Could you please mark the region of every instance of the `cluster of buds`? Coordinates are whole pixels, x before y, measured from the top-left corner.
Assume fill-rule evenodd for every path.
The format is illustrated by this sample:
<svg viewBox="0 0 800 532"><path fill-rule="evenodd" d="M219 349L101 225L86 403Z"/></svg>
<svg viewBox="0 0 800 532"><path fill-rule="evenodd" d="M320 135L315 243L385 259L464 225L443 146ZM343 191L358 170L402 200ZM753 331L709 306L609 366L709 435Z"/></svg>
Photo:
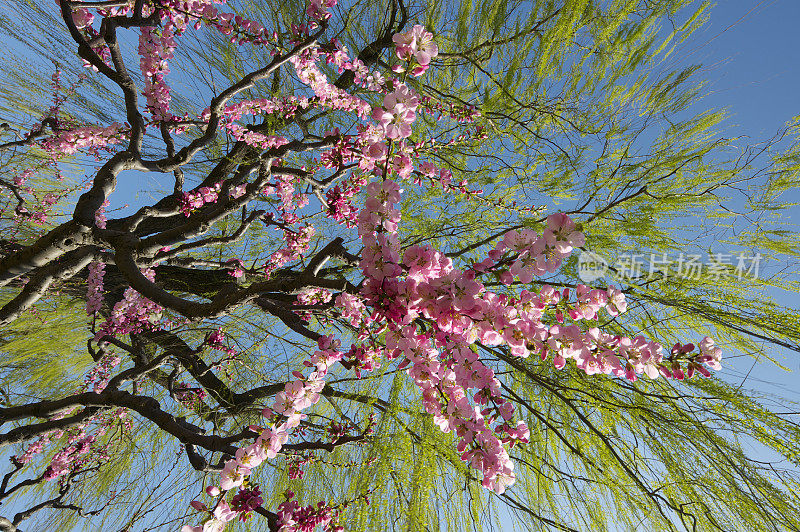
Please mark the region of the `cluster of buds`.
<svg viewBox="0 0 800 532"><path fill-rule="evenodd" d="M192 211L201 208L204 204L215 203L218 199L222 183L217 183L211 187L204 186L194 191L183 194L180 199L180 209L183 214L188 217Z"/></svg>

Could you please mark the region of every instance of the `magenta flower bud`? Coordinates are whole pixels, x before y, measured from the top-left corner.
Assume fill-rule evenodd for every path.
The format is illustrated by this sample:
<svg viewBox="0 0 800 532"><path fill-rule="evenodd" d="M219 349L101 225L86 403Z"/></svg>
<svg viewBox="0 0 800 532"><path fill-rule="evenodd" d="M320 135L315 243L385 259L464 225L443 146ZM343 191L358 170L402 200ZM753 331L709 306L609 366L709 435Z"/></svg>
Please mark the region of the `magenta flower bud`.
<svg viewBox="0 0 800 532"><path fill-rule="evenodd" d="M696 369L699 373L705 377L710 377L711 375L709 370L703 366L697 364Z"/></svg>
<svg viewBox="0 0 800 532"><path fill-rule="evenodd" d="M675 379L679 380L683 380L685 376L680 364L676 361L675 360L672 364L672 372Z"/></svg>
<svg viewBox="0 0 800 532"><path fill-rule="evenodd" d="M202 502L197 500L193 500L190 504L193 508L199 511L203 511L207 510L207 506Z"/></svg>
<svg viewBox="0 0 800 532"><path fill-rule="evenodd" d="M546 347L544 345L541 350L540 357L542 361L546 360L548 356L548 352Z"/></svg>
<svg viewBox="0 0 800 532"><path fill-rule="evenodd" d="M636 382L637 378L634 367L629 363L626 365L625 374L626 378L632 382Z"/></svg>

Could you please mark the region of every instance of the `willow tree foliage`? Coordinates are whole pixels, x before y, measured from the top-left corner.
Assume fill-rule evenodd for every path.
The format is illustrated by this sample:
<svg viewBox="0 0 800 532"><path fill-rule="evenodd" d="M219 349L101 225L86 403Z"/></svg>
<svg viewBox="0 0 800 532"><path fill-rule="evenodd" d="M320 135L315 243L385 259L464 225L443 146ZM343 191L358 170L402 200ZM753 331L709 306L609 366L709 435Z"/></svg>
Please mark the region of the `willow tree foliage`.
<svg viewBox="0 0 800 532"><path fill-rule="evenodd" d="M0 478L0 530L201 530L485 530L513 526L527 530L797 530L800 526L797 491L800 431L784 401L779 408L729 379L719 355L776 358L782 352L800 352L797 314L770 299L777 289L797 291L793 276L766 266L798 258L797 235L783 227L781 197L798 179L797 127L793 122L766 142L747 147L725 136L724 114L703 108L698 66L681 63L681 44L707 19L708 4L677 0L484 2L316 1L208 3L171 0L62 1L5 6L0 23L8 43L0 81L0 303L0 444L5 465Z"/></svg>

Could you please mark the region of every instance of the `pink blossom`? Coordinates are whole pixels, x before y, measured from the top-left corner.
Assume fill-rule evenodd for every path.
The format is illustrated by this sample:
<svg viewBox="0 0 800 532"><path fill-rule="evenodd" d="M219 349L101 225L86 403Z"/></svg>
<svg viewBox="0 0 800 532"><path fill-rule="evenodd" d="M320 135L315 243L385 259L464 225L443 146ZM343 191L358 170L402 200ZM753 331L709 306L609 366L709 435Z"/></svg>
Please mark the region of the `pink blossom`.
<svg viewBox="0 0 800 532"><path fill-rule="evenodd" d="M249 475L249 469L241 466L236 459L231 459L226 462L220 477L220 488L223 490L228 490L234 487L240 486L244 482L245 477Z"/></svg>
<svg viewBox="0 0 800 532"><path fill-rule="evenodd" d="M75 8L72 12L73 21L78 29L82 29L87 27L91 25L94 19L94 15L84 8Z"/></svg>
<svg viewBox="0 0 800 532"><path fill-rule="evenodd" d="M716 370L721 370L721 363L722 350L715 346L714 340L706 335L699 344L701 355L698 359L698 362L705 363L710 368Z"/></svg>
<svg viewBox="0 0 800 532"><path fill-rule="evenodd" d="M410 61L415 58L418 66L412 70L412 75L418 76L425 72L432 59L438 55L438 47L433 40L433 35L420 25L415 25L413 28L402 34L396 34L392 37L395 44L395 51L398 58L404 61Z"/></svg>

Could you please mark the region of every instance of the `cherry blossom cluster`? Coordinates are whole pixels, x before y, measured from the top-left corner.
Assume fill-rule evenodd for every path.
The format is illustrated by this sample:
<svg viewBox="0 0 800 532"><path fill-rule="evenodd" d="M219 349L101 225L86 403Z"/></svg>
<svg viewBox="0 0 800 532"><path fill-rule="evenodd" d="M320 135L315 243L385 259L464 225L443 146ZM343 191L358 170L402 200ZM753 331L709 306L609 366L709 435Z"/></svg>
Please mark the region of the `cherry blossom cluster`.
<svg viewBox="0 0 800 532"><path fill-rule="evenodd" d="M433 39L433 35L420 25L416 25L405 33L393 35L393 40L395 44L395 49L397 57L404 61L417 63L410 72L413 76L417 77L423 74L429 68L431 60L437 56L439 51L437 45Z"/></svg>
<svg viewBox="0 0 800 532"><path fill-rule="evenodd" d="M285 495L286 500L278 506L278 523L280 532L314 532L319 526L323 532L343 532L344 528L336 523L336 519L340 516L341 510L327 505L323 500L314 505L302 507L294 499L294 493L288 489Z"/></svg>
<svg viewBox="0 0 800 532"><path fill-rule="evenodd" d="M90 462L106 462L110 457L110 451L113 441L103 445L98 442L112 426L119 426L125 434L131 430L131 422L127 417L127 413L123 408L98 412L78 425L67 430L52 430L43 434L20 455L12 457L12 461L24 464L30 463L35 455L43 453L49 445L64 440L62 447L54 454L44 472L43 479L51 481L77 470ZM106 387L113 371L121 362L121 357L110 353L103 356L87 374L79 392L90 390L100 394ZM72 410L60 412L54 419L64 418L80 408L76 407Z"/></svg>
<svg viewBox="0 0 800 532"><path fill-rule="evenodd" d="M445 350L441 352L433 348L431 340L425 335L416 334L416 327L409 325L403 329L387 332L387 351L392 350L392 357L402 356L412 364L407 371L422 392L423 404L426 411L434 416L434 423L444 432L454 432L458 438L457 448L463 460L469 462L472 467L483 473L483 485L500 493L514 481L513 464L502 444L527 443L530 431L523 422L512 423L514 411L512 404L501 397L499 382L492 370L479 361L477 353L468 347L454 343L445 344Z"/></svg>
<svg viewBox="0 0 800 532"><path fill-rule="evenodd" d="M338 185L336 185L326 192L326 198L327 206L326 215L332 218L341 224L347 227L353 227L356 222L358 210L350 200L358 190L347 186L343 188Z"/></svg>
<svg viewBox="0 0 800 532"><path fill-rule="evenodd" d="M264 191L265 196L276 193L281 201L281 207L282 211L281 216L284 222L291 224L298 220L292 211L305 207L308 203L308 197L304 194L294 194L295 190L294 184L291 181L289 177L279 179L275 187L267 186Z"/></svg>
<svg viewBox="0 0 800 532"><path fill-rule="evenodd" d="M378 122L382 128L385 137L391 139L399 139L408 138L412 131L412 125L416 118L416 110L419 105L419 98L415 92L404 84L398 84L393 91L385 96L383 102L383 107L376 107L372 113L372 118Z"/></svg>
<svg viewBox="0 0 800 532"><path fill-rule="evenodd" d="M317 105L324 106L332 109L355 113L364 120L371 112L371 106L365 101L337 87L328 80L326 75L319 67L317 63L325 54L316 46L300 54L293 56L290 60L294 67L301 82L309 86L317 97Z"/></svg>
<svg viewBox="0 0 800 532"><path fill-rule="evenodd" d="M225 353L229 356L233 356L236 354L236 350L227 346L224 342L226 336L220 327L210 333L206 338L205 343L215 350L221 351Z"/></svg>
<svg viewBox="0 0 800 532"><path fill-rule="evenodd" d="M86 126L60 132L56 135L42 141L41 145L51 156L58 158L75 153L82 149L86 149L91 154L97 154L99 148L118 143L126 139L128 135L127 128L118 122L106 127L96 126Z"/></svg>
<svg viewBox="0 0 800 532"><path fill-rule="evenodd" d="M242 141L252 146L264 149L273 149L288 144L289 140L282 136L265 134L255 131L241 125L229 122L223 125L231 134L231 136L237 140Z"/></svg>
<svg viewBox="0 0 800 532"><path fill-rule="evenodd" d="M272 114L278 114L284 117L291 117L299 109L304 109L310 107L310 100L306 97L300 97L291 96L278 99L269 99L265 98L249 100L245 100L237 103L228 105L224 108L223 115L227 121L236 121L247 115ZM203 121L208 121L210 116L210 109L207 108L200 117Z"/></svg>
<svg viewBox="0 0 800 532"><path fill-rule="evenodd" d="M345 165L352 162L356 162L359 158L353 136L349 135L342 135L338 127L325 133L325 139L335 139L334 145L327 150L322 152L320 159L321 166L325 168L340 168Z"/></svg>
<svg viewBox="0 0 800 532"><path fill-rule="evenodd" d="M380 361L383 357L383 347L373 342L366 344L351 344L350 349L343 355L343 361L352 371L353 369L358 379L362 377L362 371L366 372L370 372L380 367Z"/></svg>
<svg viewBox="0 0 800 532"><path fill-rule="evenodd" d="M78 440L74 435L68 439L68 444L53 456L50 466L45 470L44 479L50 481L68 473L80 466L83 461L82 457L90 451L96 438L93 436L84 436Z"/></svg>
<svg viewBox="0 0 800 532"><path fill-rule="evenodd" d="M109 317L100 327L95 336L95 341L101 341L104 336L118 337L124 335L135 334L145 330L152 330L157 328L163 311L162 307L142 295L134 289L129 287L125 291L123 299L115 305ZM155 278L155 271L149 268L142 271L146 278L152 282Z"/></svg>
<svg viewBox="0 0 800 532"><path fill-rule="evenodd" d="M188 217L192 211L201 208L204 204L214 203L218 200L220 191L222 186L221 182L211 186L203 186L196 190L182 194L179 203L180 209L183 214Z"/></svg>
<svg viewBox="0 0 800 532"><path fill-rule="evenodd" d="M102 307L104 298L103 297L105 265L102 261L93 261L88 268L86 312L88 316L95 316ZM106 200L95 213L95 225L101 229L106 229L106 217L105 210L110 201Z"/></svg>
<svg viewBox="0 0 800 532"><path fill-rule="evenodd" d="M516 277L523 283L530 283L534 276L540 276L546 273L553 273L560 267L562 260L569 256L574 248L582 246L585 241L583 234L577 230L575 223L566 215L559 213L547 217L547 226L542 236L530 229L509 231L482 262L474 265L475 271L487 271L494 269L500 273L500 280L505 284L511 284ZM510 268L497 270L498 264L502 265L510 260L514 260ZM503 255L509 252L513 255L502 261Z"/></svg>
<svg viewBox="0 0 800 532"><path fill-rule="evenodd" d="M235 496L231 499L231 509L237 513L240 520L245 521L251 516L251 512L263 504L263 498L260 490L258 486L251 486L253 487L239 490Z"/></svg>
<svg viewBox="0 0 800 532"><path fill-rule="evenodd" d="M288 262L298 258L307 251L311 239L315 233L314 227L310 225L305 225L297 231L289 230L284 230L284 247L273 253L270 258L264 269L267 274L282 266Z"/></svg>
<svg viewBox="0 0 800 532"><path fill-rule="evenodd" d="M298 294L297 297L296 305L323 305L331 301L332 297L333 297L331 292L325 289L312 287L305 289ZM296 313L304 319L309 320L311 316L311 313L306 311L296 311Z"/></svg>
<svg viewBox="0 0 800 532"><path fill-rule="evenodd" d="M266 460L275 458L289 438L291 431L297 427L306 416L301 412L319 401L325 378L330 367L342 358L342 353L338 351L339 341L323 335L318 341L318 349L303 365L314 369L307 377L297 370L293 372L294 380L286 383L283 391L277 394L271 408L264 408L263 416L270 421L269 427L262 430L254 443L238 449L234 457L226 462L220 475L219 486L209 486L206 491L210 496L215 497L246 484L252 470ZM192 507L210 513L210 519L202 526L196 528L186 524L181 531L186 532L217 530L225 524L248 510L231 506L223 498L218 501L215 510L209 511L204 503L195 500ZM251 429L258 433L260 428L252 425Z"/></svg>
<svg viewBox="0 0 800 532"><path fill-rule="evenodd" d="M400 292L410 304L404 319L419 316L435 321L437 327L447 333L460 336L469 344L476 340L487 346L507 345L513 356L527 357L532 352L538 353L544 358L553 353L556 368L563 368L567 359L574 359L578 367L591 374L600 373L612 374L634 380L637 374L645 373L653 379L661 375L672 378L678 357L670 357L671 370L664 362L661 345L641 337L629 338L605 334L595 326L585 330L574 323L584 320L597 320L599 311L603 308L614 317L627 308L623 292L614 287L603 290L577 285L575 302L569 301L570 289L565 289L562 293L545 284L537 295L524 289L518 298L486 292L484 286L476 280L477 272L491 271L499 265L512 263L510 267L495 272L510 284L515 274L527 283L528 276L553 272L576 244L583 242L583 236L576 232L572 222L560 215L550 217L545 235L541 237L532 232L512 231L489 253L490 257L463 273L454 269L450 259L429 248L411 247L404 254L403 263L408 269L405 289ZM713 355L696 359L713 367ZM543 242L545 252L534 244ZM532 257L530 253L533 247L539 252ZM567 317L573 324L565 324ZM545 323L549 319L556 323Z"/></svg>
<svg viewBox="0 0 800 532"><path fill-rule="evenodd" d="M102 308L103 298L103 283L105 263L98 261L93 261L88 268L89 273L87 283L88 287L87 292L86 312L88 316L93 316Z"/></svg>
<svg viewBox="0 0 800 532"><path fill-rule="evenodd" d="M287 142L284 137L263 134L235 122L248 115L275 114L289 119L300 109L305 109L311 106L311 100L307 97L288 96L283 98L269 99L265 98L245 100L224 107L221 122L221 126L230 132L233 137L252 145L267 148L281 147ZM206 108L197 118L206 123L210 120L211 113L210 108ZM173 125L173 129L179 132L185 131L185 126Z"/></svg>
<svg viewBox="0 0 800 532"><path fill-rule="evenodd" d="M323 304L329 302L332 298L331 292L325 289L312 287L304 290L297 295L297 304L302 305L308 305Z"/></svg>
<svg viewBox="0 0 800 532"><path fill-rule="evenodd" d="M187 30L187 24L191 23L195 30L199 30L204 22L215 28L221 33L230 37L231 42L240 45L247 43L258 45L274 43L278 40L277 32L268 33L266 29L259 23L231 13L224 13L214 7L212 2L202 1L167 0L161 3L165 7L162 11L176 26L179 32Z"/></svg>
<svg viewBox="0 0 800 532"><path fill-rule="evenodd" d="M47 445L51 442L53 438L58 438L62 434L51 431L45 433L37 438L37 440L30 444L22 454L13 457L12 460L23 464L29 463L35 455L42 453Z"/></svg>
<svg viewBox="0 0 800 532"><path fill-rule="evenodd" d="M346 292L343 292L335 298L336 307L343 318L348 319L352 326L365 330L367 325L371 322L366 305L360 296L351 294Z"/></svg>
<svg viewBox="0 0 800 532"><path fill-rule="evenodd" d="M84 391L90 389L96 393L101 393L106 387L111 377L113 371L122 361L120 356L110 353L103 356L91 370L87 374L84 380L83 387Z"/></svg>
<svg viewBox="0 0 800 532"><path fill-rule="evenodd" d="M699 353L694 353L695 345L690 343L684 345L677 343L673 346L667 359L670 363L669 367L664 366L659 367L659 371L667 377L671 377L677 380L690 379L697 372L706 377L710 376L709 368L717 371L721 369L721 362L722 352L720 348L716 347L713 339L709 337L704 337L699 344ZM684 373L681 363L682 360L687 360L687 369Z"/></svg>
<svg viewBox="0 0 800 532"><path fill-rule="evenodd" d="M168 19L161 28L147 27L142 27L139 40L140 69L145 79L145 87L144 92L147 102L147 106L156 121L169 120L173 117L169 114L170 90L164 79L169 72L168 61L174 57L175 42L173 30L174 24Z"/></svg>
<svg viewBox="0 0 800 532"><path fill-rule="evenodd" d="M513 406L501 397L499 383L492 370L479 361L477 353L468 347L476 339L463 337L470 320L461 313L474 309L477 294L483 291L482 285L476 281L474 272L461 272L454 269L450 259L429 247L413 246L407 249L401 261L396 234L401 213L393 207L400 199L401 189L391 179L367 184L365 205L359 214L359 229L364 247L360 266L366 277L362 292L367 304L375 309L380 320L386 320L386 356L391 359L401 356L413 365L408 371L422 391L423 404L440 428L447 432L454 431L459 437L458 447L463 459L483 473L483 485L500 493L514 481L513 464L502 443L527 442L528 430L524 423L509 424L513 416ZM348 361L354 359L357 373L377 367L384 350L373 347L348 354ZM418 317L429 318L435 326L430 332L443 351L434 348L428 336L417 334L417 326L413 324ZM408 270L407 279L400 280L404 265ZM493 425L499 418L505 422Z"/></svg>
<svg viewBox="0 0 800 532"><path fill-rule="evenodd" d="M388 155L388 147L384 133L384 128L377 124L370 124L359 128L357 144L361 150L361 155L359 163L359 168L366 172L379 168L386 167L381 165Z"/></svg>

